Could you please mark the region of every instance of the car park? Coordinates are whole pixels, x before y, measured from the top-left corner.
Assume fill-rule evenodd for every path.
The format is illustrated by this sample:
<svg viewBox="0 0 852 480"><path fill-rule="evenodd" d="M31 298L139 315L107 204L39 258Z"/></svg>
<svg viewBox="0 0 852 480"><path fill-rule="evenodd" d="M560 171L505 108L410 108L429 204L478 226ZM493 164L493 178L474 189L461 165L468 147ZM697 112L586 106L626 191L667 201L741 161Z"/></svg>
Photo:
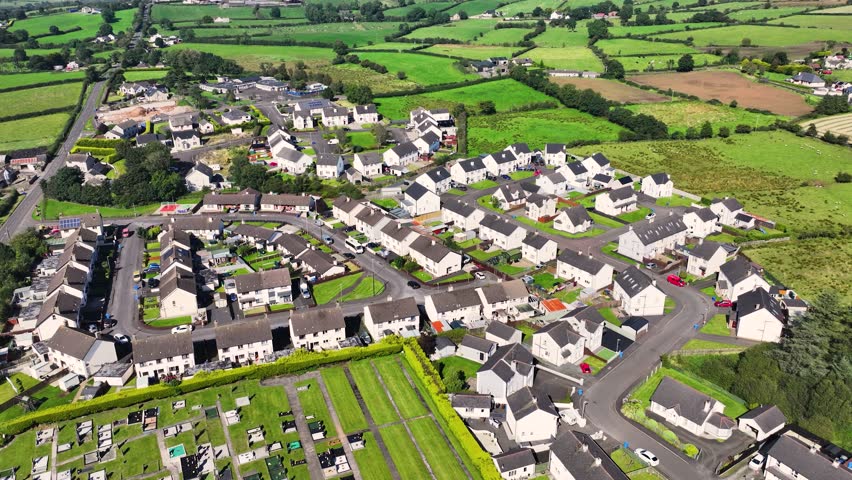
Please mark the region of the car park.
<svg viewBox="0 0 852 480"><path fill-rule="evenodd" d="M651 452L645 449L641 448L636 448L634 452L642 461L653 467L659 465L659 459Z"/></svg>
<svg viewBox="0 0 852 480"><path fill-rule="evenodd" d="M418 289L422 286L419 283L413 280L411 280L407 282L407 284L408 286L413 289Z"/></svg>
<svg viewBox="0 0 852 480"><path fill-rule="evenodd" d="M714 302L714 306L721 308L730 308L733 306L733 302L730 300L721 299Z"/></svg>

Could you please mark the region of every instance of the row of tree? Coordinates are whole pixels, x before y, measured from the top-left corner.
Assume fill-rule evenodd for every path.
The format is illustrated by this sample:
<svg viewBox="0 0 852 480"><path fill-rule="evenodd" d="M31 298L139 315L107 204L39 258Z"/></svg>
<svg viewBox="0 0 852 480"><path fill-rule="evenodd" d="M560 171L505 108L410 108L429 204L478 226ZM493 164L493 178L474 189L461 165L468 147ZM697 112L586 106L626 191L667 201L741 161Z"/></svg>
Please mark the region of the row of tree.
<svg viewBox="0 0 852 480"><path fill-rule="evenodd" d="M305 193L320 195L325 198L333 198L341 196L348 196L352 198L363 198L363 193L355 185L345 182L338 186L331 186L323 183L321 179L314 174L304 174L284 179L280 174L272 173L265 166L250 163L245 155L242 153L231 159L229 171L229 178L233 183L241 188L252 188L261 192L278 193L291 193L296 194Z"/></svg>
<svg viewBox="0 0 852 480"><path fill-rule="evenodd" d="M3 260L0 264L0 311L0 329L4 326L11 312L11 301L14 290L26 284L33 268L39 260L47 254L48 249L46 244L35 230L29 229L11 238L8 244L0 243L0 256Z"/></svg>

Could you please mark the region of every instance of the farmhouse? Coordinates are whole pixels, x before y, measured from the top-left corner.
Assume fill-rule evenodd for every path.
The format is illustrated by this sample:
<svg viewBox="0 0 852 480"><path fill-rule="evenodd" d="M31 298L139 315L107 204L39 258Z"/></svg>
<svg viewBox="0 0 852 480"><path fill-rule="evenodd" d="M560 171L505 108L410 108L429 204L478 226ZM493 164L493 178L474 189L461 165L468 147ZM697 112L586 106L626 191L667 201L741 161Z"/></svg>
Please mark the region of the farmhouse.
<svg viewBox="0 0 852 480"><path fill-rule="evenodd" d="M491 395L467 394L458 393L451 396L451 405L461 418L468 419L478 419L483 420L489 418L491 413ZM440 338L447 338L445 337L437 337Z"/></svg>
<svg viewBox="0 0 852 480"><path fill-rule="evenodd" d="M727 197L721 199L717 198L712 200L710 207L713 213L717 215L720 224L731 226L735 226L735 217L739 214L745 213L744 212L742 204L733 198Z"/></svg>
<svg viewBox="0 0 852 480"><path fill-rule="evenodd" d="M733 420L723 415L724 406L721 402L665 375L650 399L650 410L654 413L663 417L666 422L682 428L695 435L708 436L716 439L723 440L730 437L736 424Z"/></svg>
<svg viewBox="0 0 852 480"><path fill-rule="evenodd" d="M43 343L47 350L47 359L61 368L67 368L70 373L86 378L90 377L99 370L102 365L117 362L118 360L114 343L63 325L59 327L54 335Z"/></svg>
<svg viewBox="0 0 852 480"><path fill-rule="evenodd" d="M495 353L498 346L496 342L469 334L464 336L458 348L457 353L458 356L472 361L481 364L485 362Z"/></svg>
<svg viewBox="0 0 852 480"><path fill-rule="evenodd" d="M445 246L425 236L420 236L411 243L409 254L415 262L416 262L431 275L436 278L445 276L458 271L462 269L462 255L451 250Z"/></svg>
<svg viewBox="0 0 852 480"><path fill-rule="evenodd" d="M525 238L522 243L522 258L526 259L534 264L539 265L552 261L556 258L558 246L556 242L542 235L530 233Z"/></svg>
<svg viewBox="0 0 852 480"><path fill-rule="evenodd" d="M353 119L355 123L362 124L374 124L379 122L379 116L375 104L369 104L367 105L357 105L353 110Z"/></svg>
<svg viewBox="0 0 852 480"><path fill-rule="evenodd" d="M420 313L415 299L411 297L395 300L389 297L386 302L376 303L365 305L363 321L365 327L373 339L377 341L389 335L398 335L406 338L419 336Z"/></svg>
<svg viewBox="0 0 852 480"><path fill-rule="evenodd" d="M485 214L480 224L479 237L485 241L493 241L494 245L504 250L510 250L522 247L522 242L527 234L526 230L495 215L489 214Z"/></svg>
<svg viewBox="0 0 852 480"><path fill-rule="evenodd" d="M567 364L572 364L580 361L584 357L585 339L575 331L567 321L555 321L536 331L533 335L532 353L535 357L558 367Z"/></svg>
<svg viewBox="0 0 852 480"><path fill-rule="evenodd" d="M405 226L398 222L388 222L381 230L382 237L380 243L388 250L399 256L407 256L409 253L409 248L412 242L420 236L419 234L409 227Z"/></svg>
<svg viewBox="0 0 852 480"><path fill-rule="evenodd" d="M787 420L783 413L776 405L763 405L755 408L737 418L738 428L741 431L754 438L759 442L763 441L786 426Z"/></svg>
<svg viewBox="0 0 852 480"><path fill-rule="evenodd" d="M339 307L328 309L297 310L292 312L289 321L289 327L293 347L297 349L302 348L313 351L321 351L338 349L340 344L345 338L345 323L342 311Z"/></svg>
<svg viewBox="0 0 852 480"><path fill-rule="evenodd" d="M484 180L488 171L482 159L477 157L465 160L460 160L450 167L450 171L452 180L461 184L467 185Z"/></svg>
<svg viewBox="0 0 852 480"><path fill-rule="evenodd" d="M525 448L517 448L494 456L492 459L500 474L503 479L510 480L531 478L535 473L536 458L531 449Z"/></svg>
<svg viewBox="0 0 852 480"><path fill-rule="evenodd" d="M721 232L721 227L718 222L718 216L708 207L688 207L685 212L682 219L687 228L687 236L691 238L703 238L715 233Z"/></svg>
<svg viewBox="0 0 852 480"><path fill-rule="evenodd" d="M485 215L483 211L468 203L457 199L450 198L443 201L443 205L441 210L444 223L451 224L460 228L465 231L477 229Z"/></svg>
<svg viewBox="0 0 852 480"><path fill-rule="evenodd" d="M545 164L557 167L563 167L566 163L567 159L566 144L551 143L545 144L544 157Z"/></svg>
<svg viewBox="0 0 852 480"><path fill-rule="evenodd" d="M355 153L352 166L361 173L364 177L373 178L381 175L382 171L383 159L378 153Z"/></svg>
<svg viewBox="0 0 852 480"><path fill-rule="evenodd" d="M547 196L536 193L530 193L526 200L526 217L537 220L538 219L548 217L553 217L556 213L556 207L557 201L555 197Z"/></svg>
<svg viewBox="0 0 852 480"><path fill-rule="evenodd" d="M344 168L344 164L342 155L336 154L321 154L317 156L316 167L316 173L319 178L332 179L338 178L343 172Z"/></svg>
<svg viewBox="0 0 852 480"><path fill-rule="evenodd" d="M758 288L740 295L736 303L735 320L737 337L758 341L780 343L782 332L786 326L787 320L779 302L774 298L763 288Z"/></svg>
<svg viewBox="0 0 852 480"><path fill-rule="evenodd" d="M629 480L629 478L600 446L590 437L584 433L576 431L566 430L559 434L550 447L550 457L549 472L554 480Z"/></svg>
<svg viewBox="0 0 852 480"><path fill-rule="evenodd" d="M695 276L699 278L703 278L719 272L721 266L727 257L727 251L718 243L707 240L701 240L697 246L690 250L687 263L687 273Z"/></svg>
<svg viewBox="0 0 852 480"><path fill-rule="evenodd" d="M585 207L578 205L577 206L560 209L553 220L552 228L556 230L563 231L574 234L585 232L592 226L592 220Z"/></svg>
<svg viewBox="0 0 852 480"><path fill-rule="evenodd" d="M536 180L536 184L539 188L539 191L544 194L557 195L564 195L569 188L569 182L563 174L558 171L553 173L545 175L539 175Z"/></svg>
<svg viewBox="0 0 852 480"><path fill-rule="evenodd" d="M511 280L477 288L476 290L481 300L483 307L483 316L487 321L497 320L505 322L514 319L518 314L518 307L523 304L527 303L529 294L523 281L519 280Z"/></svg>
<svg viewBox="0 0 852 480"><path fill-rule="evenodd" d="M518 443L531 442L550 442L556 435L559 417L559 413L547 395L541 392L534 390L529 387L524 387L508 396L506 410L506 424L513 439Z"/></svg>
<svg viewBox="0 0 852 480"><path fill-rule="evenodd" d="M156 379L172 375L179 378L189 369L195 366L193 345L190 331L178 334L153 336L141 339L133 343L133 361L137 378Z"/></svg>
<svg viewBox="0 0 852 480"><path fill-rule="evenodd" d="M413 218L440 210L440 197L434 192L429 190L418 182L414 182L405 190L403 199L401 205Z"/></svg>
<svg viewBox="0 0 852 480"><path fill-rule="evenodd" d="M797 85L801 85L813 88L818 88L825 87L825 81L820 77L812 73L806 72L800 72L794 76L787 79L787 81Z"/></svg>
<svg viewBox="0 0 852 480"><path fill-rule="evenodd" d="M651 279L634 266L630 266L616 276L613 289L613 299L620 302L622 310L630 316L652 316L664 314L665 300L666 296L656 285L656 280Z"/></svg>
<svg viewBox="0 0 852 480"><path fill-rule="evenodd" d="M600 213L611 216L616 216L625 213L638 210L637 197L633 189L623 188L601 193L595 197L595 210Z"/></svg>
<svg viewBox="0 0 852 480"><path fill-rule="evenodd" d="M738 297L744 293L758 289L768 290L770 288L768 283L757 273L749 261L743 257L738 256L729 262L723 264L720 268L716 284L716 292L719 297L737 301Z"/></svg>
<svg viewBox="0 0 852 480"><path fill-rule="evenodd" d="M522 342L522 332L504 323L491 321L485 331L485 339L496 343L498 347Z"/></svg>
<svg viewBox="0 0 852 480"><path fill-rule="evenodd" d="M608 286L612 283L613 267L601 261L594 258L590 255L586 256L569 249L563 249L557 258L557 277L569 280L573 280L585 290L594 292L602 289Z"/></svg>
<svg viewBox="0 0 852 480"><path fill-rule="evenodd" d="M266 318L254 321L237 323L216 327L214 331L219 360L225 360L237 365L245 365L255 363L263 363L266 357L273 353L273 338L270 323Z"/></svg>
<svg viewBox="0 0 852 480"><path fill-rule="evenodd" d="M673 193L673 182L667 173L656 173L647 176L642 179L641 186L641 192L653 198L662 198L671 197Z"/></svg>
<svg viewBox="0 0 852 480"><path fill-rule="evenodd" d="M627 232L619 236L618 247L618 253L634 260L641 261L654 258L669 250L673 250L676 245L685 244L687 228L679 216L671 215L665 219L656 221L652 218L648 223L634 227L629 224Z"/></svg>
<svg viewBox="0 0 852 480"><path fill-rule="evenodd" d="M477 393L492 395L496 405L505 405L508 396L525 387L532 387L534 376L533 356L528 350L519 344L513 344L499 347L488 359L477 372Z"/></svg>
<svg viewBox="0 0 852 480"><path fill-rule="evenodd" d="M236 296L241 309L245 311L254 307L279 304L292 302L292 283L289 270L285 267L271 270L255 272L230 278L225 283L225 292Z"/></svg>
<svg viewBox="0 0 852 480"><path fill-rule="evenodd" d="M447 191L450 187L451 177L450 172L443 167L436 167L417 177L415 181L425 187L430 191L440 195Z"/></svg>

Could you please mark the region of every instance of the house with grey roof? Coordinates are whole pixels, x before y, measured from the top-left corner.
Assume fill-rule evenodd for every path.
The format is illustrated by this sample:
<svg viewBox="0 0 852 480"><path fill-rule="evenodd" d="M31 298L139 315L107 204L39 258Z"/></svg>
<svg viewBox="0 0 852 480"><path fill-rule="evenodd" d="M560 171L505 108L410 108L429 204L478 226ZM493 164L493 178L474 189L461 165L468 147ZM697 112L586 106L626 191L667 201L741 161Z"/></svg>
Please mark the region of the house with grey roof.
<svg viewBox="0 0 852 480"><path fill-rule="evenodd" d="M710 207L711 211L717 215L719 223L729 226L734 226L736 222L735 217L739 214L744 213L744 208L742 204L734 198L730 197L725 197L723 198L716 198L712 200Z"/></svg>
<svg viewBox="0 0 852 480"><path fill-rule="evenodd" d="M523 258L537 265L549 262L556 258L558 246L556 242L542 235L534 233L528 233L522 243L522 258Z"/></svg>
<svg viewBox="0 0 852 480"><path fill-rule="evenodd" d="M536 459L531 448L517 448L492 457L495 466L503 479L510 480L531 478L535 473L535 467Z"/></svg>
<svg viewBox="0 0 852 480"><path fill-rule="evenodd" d="M372 205L362 207L353 217L353 221L350 225L355 226L358 231L366 235L372 242L379 242L381 238L381 229L391 220L380 207Z"/></svg>
<svg viewBox="0 0 852 480"><path fill-rule="evenodd" d="M484 241L493 241L494 246L504 250L510 250L522 247L522 243L527 234L527 230L496 215L486 213L480 223L479 238Z"/></svg>
<svg viewBox="0 0 852 480"><path fill-rule="evenodd" d="M505 210L509 210L522 205L525 203L528 193L520 185L512 183L501 185L494 193L492 196L497 200L501 209Z"/></svg>
<svg viewBox="0 0 852 480"><path fill-rule="evenodd" d="M314 162L312 158L306 154L294 148L281 148L273 157L272 161L277 162L282 172L298 175L304 174L307 170Z"/></svg>
<svg viewBox="0 0 852 480"><path fill-rule="evenodd" d="M439 335L435 339L435 352L430 356L430 360L435 361L455 355L457 350L456 344L450 339L448 337Z"/></svg>
<svg viewBox="0 0 852 480"><path fill-rule="evenodd" d="M585 187L587 184L590 176L587 167L580 161L572 161L557 169L558 172L571 184L578 187Z"/></svg>
<svg viewBox="0 0 852 480"><path fill-rule="evenodd" d="M196 130L192 129L190 130L172 131L172 151L175 152L190 150L190 149L200 147L202 143L201 138L201 134Z"/></svg>
<svg viewBox="0 0 852 480"><path fill-rule="evenodd" d="M381 230L382 237L380 243L388 250L399 256L407 256L410 250L410 246L412 242L421 236L418 233L408 226L397 221L393 221L387 223Z"/></svg>
<svg viewBox="0 0 852 480"><path fill-rule="evenodd" d="M783 331L787 325L787 319L780 303L763 288L757 288L742 294L738 297L733 315L737 337L756 341L780 343Z"/></svg>
<svg viewBox="0 0 852 480"><path fill-rule="evenodd" d="M260 196L259 204L261 212L283 213L293 213L298 214L312 212L316 207L316 200L314 196L306 193L298 194L285 194L287 193L277 194L267 193Z"/></svg>
<svg viewBox="0 0 852 480"><path fill-rule="evenodd" d="M529 162L525 162L517 157L511 150L504 150L486 156L483 160L484 165L490 174L496 176L507 175L516 170L521 166Z"/></svg>
<svg viewBox="0 0 852 480"><path fill-rule="evenodd" d="M179 378L189 369L195 366L194 351L191 332L186 332L170 335L157 335L138 340L133 343L133 359L136 376L140 378L161 378L171 375Z"/></svg>
<svg viewBox="0 0 852 480"><path fill-rule="evenodd" d="M686 209L683 215L682 220L687 227L687 236L691 238L704 238L715 233L721 232L722 228L717 215L708 207L695 207L693 206Z"/></svg>
<svg viewBox="0 0 852 480"><path fill-rule="evenodd" d="M636 192L632 189L626 188L622 188L601 193L595 196L595 210L600 213L611 216L617 216L621 214L637 210L638 208Z"/></svg>
<svg viewBox="0 0 852 480"><path fill-rule="evenodd" d="M756 226L756 219L752 216L745 213L738 213L734 218L734 227L745 230L752 229Z"/></svg>
<svg viewBox="0 0 852 480"><path fill-rule="evenodd" d="M550 450L550 460L548 472L554 480L629 480L628 476L620 469L603 448L587 434L576 431L566 430L559 434L551 445Z"/></svg>
<svg viewBox="0 0 852 480"><path fill-rule="evenodd" d="M498 344L494 341L468 334L462 338L457 350L457 356L464 358L480 364L485 363L496 351Z"/></svg>
<svg viewBox="0 0 852 480"><path fill-rule="evenodd" d="M223 123L228 126L239 125L250 122L252 118L251 115L244 111L237 109L232 109L220 114Z"/></svg>
<svg viewBox="0 0 852 480"><path fill-rule="evenodd" d="M535 357L543 361L558 367L567 364L575 364L584 358L584 351L586 344L586 339L573 329L570 323L566 321L554 321L533 333L532 352Z"/></svg>
<svg viewBox="0 0 852 480"><path fill-rule="evenodd" d="M406 338L420 336L420 312L414 297L408 297L400 299L394 299L388 296L388 300L384 302L374 303L364 306L363 324L373 339L377 341L389 335L398 335Z"/></svg>
<svg viewBox="0 0 852 480"><path fill-rule="evenodd" d="M370 178L379 177L382 173L382 168L384 161L380 154L371 152L359 152L354 155L352 166L365 177Z"/></svg>
<svg viewBox="0 0 852 480"><path fill-rule="evenodd" d="M321 114L321 118L322 122L325 127L343 127L349 124L349 111L345 108L331 105L322 109Z"/></svg>
<svg viewBox="0 0 852 480"><path fill-rule="evenodd" d="M536 179L536 184L539 188L541 193L552 195L563 195L571 188L568 179L558 170L552 173L539 175Z"/></svg>
<svg viewBox="0 0 852 480"><path fill-rule="evenodd" d="M440 210L440 197L435 192L431 191L418 182L414 182L405 190L403 199L401 205L412 217L416 217L434 212Z"/></svg>
<svg viewBox="0 0 852 480"><path fill-rule="evenodd" d="M189 191L199 191L206 187L210 187L213 185L213 181L215 174L211 168L207 164L200 162L196 162L185 177L185 182Z"/></svg>
<svg viewBox="0 0 852 480"><path fill-rule="evenodd" d="M619 184L615 180L614 176L601 173L599 173L591 176L588 180L588 187L593 190L598 190L603 189L610 188L614 190L618 189Z"/></svg>
<svg viewBox="0 0 852 480"><path fill-rule="evenodd" d="M62 325L56 331L54 335L43 343L46 348L46 359L60 368L67 368L69 372L84 378L90 377L99 370L101 366L118 361L115 345L112 341L108 341L89 333Z"/></svg>
<svg viewBox="0 0 852 480"><path fill-rule="evenodd" d="M722 264L724 263L727 257L727 252L719 243L707 240L700 239L698 244L688 251L687 268L687 273L699 278L703 278L718 273Z"/></svg>
<svg viewBox="0 0 852 480"><path fill-rule="evenodd" d="M610 265L589 255L585 255L566 248L562 250L557 258L557 267L556 276L562 279L573 281L587 291L594 292L602 289L612 284L612 278L614 270Z"/></svg>
<svg viewBox="0 0 852 480"><path fill-rule="evenodd" d="M466 419L489 419L491 412L491 395L458 393L451 396L451 405L461 418Z"/></svg>
<svg viewBox="0 0 852 480"><path fill-rule="evenodd" d="M656 280L653 280L635 266L631 266L616 275L612 292L614 300L618 301L622 310L629 316L656 316L664 314L665 302L666 295L656 286Z"/></svg>
<svg viewBox="0 0 852 480"><path fill-rule="evenodd" d="M214 331L219 360L224 360L236 365L242 365L264 363L266 358L273 353L272 330L268 319L257 320L217 326Z"/></svg>
<svg viewBox="0 0 852 480"><path fill-rule="evenodd" d="M604 325L606 321L597 308L590 306L585 306L576 309L568 313L564 318L571 326L573 330L585 338L585 347L592 352L596 352L601 348Z"/></svg>
<svg viewBox="0 0 852 480"><path fill-rule="evenodd" d="M477 393L492 395L495 404L501 405L506 403L508 396L525 387L532 387L534 378L534 360L532 354L519 343L512 344L498 347L490 356L477 372Z"/></svg>
<svg viewBox="0 0 852 480"><path fill-rule="evenodd" d="M767 281L760 276L749 260L742 256L737 256L732 260L720 266L715 289L717 296L735 301L744 293L758 289L762 289L768 291L770 287Z"/></svg>
<svg viewBox="0 0 852 480"><path fill-rule="evenodd" d="M561 167L566 164L567 156L566 145L559 143L546 143L543 154L543 158L546 164L557 167Z"/></svg>
<svg viewBox="0 0 852 480"><path fill-rule="evenodd" d="M345 338L345 323L343 313L339 306L329 309L305 309L292 311L289 321L290 337L295 349L301 348L312 351L334 350L340 348L340 344Z"/></svg>
<svg viewBox="0 0 852 480"><path fill-rule="evenodd" d="M686 430L692 434L722 440L729 438L736 426L735 422L722 414L725 408L723 403L709 396L668 376L664 376L651 397L649 410L663 418L666 422Z"/></svg>
<svg viewBox="0 0 852 480"><path fill-rule="evenodd" d="M308 249L308 244L303 238L294 234L284 233L272 241L272 244L276 250L281 252L285 258L292 258L297 256Z"/></svg>
<svg viewBox="0 0 852 480"><path fill-rule="evenodd" d="M388 150L383 153L383 160L385 164L389 166L404 167L418 160L420 153L416 145L411 142L405 142L397 145Z"/></svg>
<svg viewBox="0 0 852 480"><path fill-rule="evenodd" d="M252 212L257 210L260 196L259 192L250 188L248 188L236 193L212 193L204 195L202 202L201 213L216 213L232 211Z"/></svg>
<svg viewBox="0 0 852 480"><path fill-rule="evenodd" d="M416 146L420 155L428 155L435 152L440 148L441 142L441 136L440 131L435 131L429 130L411 142Z"/></svg>
<svg viewBox="0 0 852 480"><path fill-rule="evenodd" d="M326 154L318 154L316 162L316 173L319 178L332 179L336 179L343 173L344 165L343 156L339 154L328 153Z"/></svg>
<svg viewBox="0 0 852 480"><path fill-rule="evenodd" d="M462 257L459 253L449 249L440 242L434 239L427 237L421 235L412 242L409 247L409 255L426 271L435 278L442 277L462 270Z"/></svg>
<svg viewBox="0 0 852 480"><path fill-rule="evenodd" d="M271 270L254 272L229 278L225 282L225 292L236 297L240 307L244 311L256 307L289 303L293 302L292 291L292 282L288 268L279 268Z"/></svg>
<svg viewBox="0 0 852 480"><path fill-rule="evenodd" d="M801 436L796 436L791 431L779 437L777 441L768 449L764 466L764 477L769 480L789 480L793 479L816 480L852 480L852 471L849 459L835 458L821 452L820 445L808 440Z"/></svg>
<svg viewBox="0 0 852 480"><path fill-rule="evenodd" d="M557 201L556 197L548 195L544 195L537 193L529 193L526 199L526 205L525 213L526 217L536 220L543 218L553 217L556 213L556 209Z"/></svg>
<svg viewBox="0 0 852 480"><path fill-rule="evenodd" d="M653 218L646 223L637 225L628 225L628 231L619 236L618 245L618 253L642 263L647 259L652 259L668 251L674 250L676 246L686 244L687 228L680 216L670 215L661 219Z"/></svg>
<svg viewBox="0 0 852 480"><path fill-rule="evenodd" d="M552 227L556 230L563 231L574 234L585 232L590 229L593 222L585 207L581 205L560 209L553 219Z"/></svg>
<svg viewBox="0 0 852 480"><path fill-rule="evenodd" d="M815 74L810 72L800 72L792 77L786 79L786 81L797 85L801 85L813 88L820 88L825 87L826 83L822 78Z"/></svg>
<svg viewBox="0 0 852 480"><path fill-rule="evenodd" d="M349 226L356 226L356 217L366 206L362 201L343 196L335 198L332 204L332 212L333 216L343 223Z"/></svg>
<svg viewBox="0 0 852 480"><path fill-rule="evenodd" d="M524 386L507 397L506 412L506 424L511 438L518 443L550 444L556 436L559 418L559 414L549 397L544 393Z"/></svg>
<svg viewBox="0 0 852 480"><path fill-rule="evenodd" d="M737 418L738 429L748 435L756 439L756 441L761 442L785 427L787 423L787 419L781 410L776 405L762 405L749 411Z"/></svg>
<svg viewBox="0 0 852 480"><path fill-rule="evenodd" d="M665 173L655 173L642 178L640 192L653 198L667 198L673 196L673 182L670 176Z"/></svg>
<svg viewBox="0 0 852 480"><path fill-rule="evenodd" d="M488 171L482 159L478 157L458 161L450 167L451 179L457 183L467 185L484 180Z"/></svg>
<svg viewBox="0 0 852 480"><path fill-rule="evenodd" d="M533 151L529 147L527 143L515 143L508 146L505 150L513 153L518 159L521 163L521 165L528 164L532 161Z"/></svg>
<svg viewBox="0 0 852 480"><path fill-rule="evenodd" d="M451 285L446 292L431 294L425 297L425 309L430 321L447 323L458 322L468 325L477 325L482 323L482 303L479 295L475 288L455 289Z"/></svg>
<svg viewBox="0 0 852 480"><path fill-rule="evenodd" d="M529 294L523 280L502 281L498 283L475 288L482 302L483 308L483 316L488 320L511 321L519 319L521 315L519 308L523 305L528 303Z"/></svg>
<svg viewBox="0 0 852 480"><path fill-rule="evenodd" d="M509 345L515 343L521 343L522 339L522 332L504 323L491 321L486 329L485 334L486 339L494 342L499 346Z"/></svg>
<svg viewBox="0 0 852 480"><path fill-rule="evenodd" d="M450 172L442 166L427 171L416 178L416 183L419 183L431 191L439 195L450 189L450 183L452 180Z"/></svg>
<svg viewBox="0 0 852 480"><path fill-rule="evenodd" d="M484 211L465 201L454 198L448 198L443 201L441 210L443 222L460 228L464 231L474 230L479 228L481 222L485 215Z"/></svg>
<svg viewBox="0 0 852 480"><path fill-rule="evenodd" d="M311 249L307 249L295 256L295 261L300 267L303 273L313 274L319 279L327 278L342 274L346 272L345 266L340 264L330 255L320 250Z"/></svg>
<svg viewBox="0 0 852 480"><path fill-rule="evenodd" d="M379 116L375 104L368 104L366 105L356 105L352 111L354 123L363 124L374 124L379 122Z"/></svg>
<svg viewBox="0 0 852 480"><path fill-rule="evenodd" d="M599 152L581 161L588 173L589 177L599 174L602 174L612 176L614 170L608 158Z"/></svg>

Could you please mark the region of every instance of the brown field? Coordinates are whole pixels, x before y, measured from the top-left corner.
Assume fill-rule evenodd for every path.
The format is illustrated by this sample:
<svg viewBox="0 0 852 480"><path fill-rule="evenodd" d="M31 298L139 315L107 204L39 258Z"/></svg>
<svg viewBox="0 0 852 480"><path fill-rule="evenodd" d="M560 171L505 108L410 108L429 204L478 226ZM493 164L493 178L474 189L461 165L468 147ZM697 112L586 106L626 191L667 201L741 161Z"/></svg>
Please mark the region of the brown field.
<svg viewBox="0 0 852 480"><path fill-rule="evenodd" d="M735 99L741 108L753 108L771 111L777 114L793 117L797 117L812 112L812 107L807 104L801 95L781 88L754 82L734 72L723 72L710 70L684 73L643 74L629 77L631 81L665 90L670 88L675 91L696 96L704 100L717 99L726 104Z"/></svg>
<svg viewBox="0 0 852 480"><path fill-rule="evenodd" d="M664 96L652 91L648 91L618 82L613 80L584 78L564 77L554 77L549 80L559 85L568 84L574 85L579 89L590 89L596 91L608 100L625 103L653 103L667 101L668 97Z"/></svg>

